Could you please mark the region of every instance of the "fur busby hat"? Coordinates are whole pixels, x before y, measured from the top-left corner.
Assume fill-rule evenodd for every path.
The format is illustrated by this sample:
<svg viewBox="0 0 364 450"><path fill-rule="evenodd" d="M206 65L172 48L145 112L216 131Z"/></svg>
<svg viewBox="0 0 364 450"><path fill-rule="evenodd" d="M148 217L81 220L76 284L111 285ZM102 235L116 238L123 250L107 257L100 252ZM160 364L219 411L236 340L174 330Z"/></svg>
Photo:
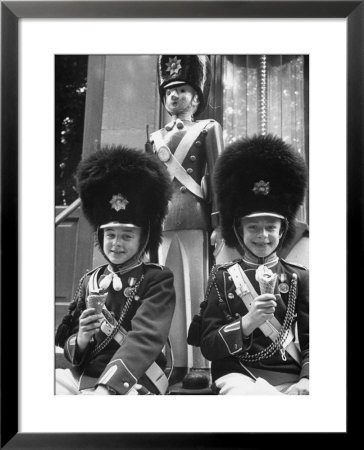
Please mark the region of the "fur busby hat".
<svg viewBox="0 0 364 450"><path fill-rule="evenodd" d="M303 203L307 182L307 170L305 162L299 153L281 139L272 135L255 136L237 141L228 146L216 162L214 174L214 179L219 207L223 239L229 247L236 247L237 243L233 227L237 218L257 214L268 213L285 218L289 224L285 239L289 240L294 234L294 227L295 217L299 207Z"/></svg>
<svg viewBox="0 0 364 450"><path fill-rule="evenodd" d="M84 214L95 231L106 224L113 223L132 224L149 230L149 240L146 244L146 251L155 251L161 241L162 223L168 210L168 202L171 197L171 182L164 165L155 157L138 150L122 146L113 146L100 149L79 163L76 175L78 189Z"/></svg>
<svg viewBox="0 0 364 450"><path fill-rule="evenodd" d="M195 116L199 115L205 108L207 104L210 89L211 79L211 64L207 55L160 55L158 59L158 77L160 97L164 103L165 90L169 87L188 84L196 90L200 102L196 111Z"/></svg>

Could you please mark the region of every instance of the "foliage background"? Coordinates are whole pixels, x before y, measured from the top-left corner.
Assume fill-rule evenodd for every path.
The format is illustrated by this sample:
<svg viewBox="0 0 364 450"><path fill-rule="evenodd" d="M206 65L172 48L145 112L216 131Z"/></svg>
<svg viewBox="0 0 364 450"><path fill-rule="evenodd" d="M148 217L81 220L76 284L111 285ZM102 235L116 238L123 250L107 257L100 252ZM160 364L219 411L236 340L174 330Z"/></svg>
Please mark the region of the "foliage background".
<svg viewBox="0 0 364 450"><path fill-rule="evenodd" d="M87 86L87 72L88 56L80 55L57 55L55 58L55 204L58 206L66 206L73 202L77 197L74 175L77 165L81 158L83 137L85 101Z"/></svg>

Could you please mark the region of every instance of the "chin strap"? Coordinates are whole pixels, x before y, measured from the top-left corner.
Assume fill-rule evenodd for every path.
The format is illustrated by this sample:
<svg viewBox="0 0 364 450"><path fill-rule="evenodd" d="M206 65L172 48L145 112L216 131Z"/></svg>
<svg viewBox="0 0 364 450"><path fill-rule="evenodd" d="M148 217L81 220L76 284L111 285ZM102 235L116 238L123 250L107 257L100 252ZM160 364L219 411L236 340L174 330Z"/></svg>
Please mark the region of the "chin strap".
<svg viewBox="0 0 364 450"><path fill-rule="evenodd" d="M106 278L109 278L105 283L107 283L106 290L113 281L114 290L121 290L122 286L118 289L115 289L114 284L115 277L119 278L119 276L140 265L143 261L143 257L146 251L149 242L150 234L150 225L148 221L148 227L146 237L142 246L137 254L123 264L119 265L112 264L110 260L106 256L103 250L103 239L102 230L98 227L97 234L97 240L100 251L109 264L108 270L111 272ZM119 286L118 281L115 281L115 286Z"/></svg>

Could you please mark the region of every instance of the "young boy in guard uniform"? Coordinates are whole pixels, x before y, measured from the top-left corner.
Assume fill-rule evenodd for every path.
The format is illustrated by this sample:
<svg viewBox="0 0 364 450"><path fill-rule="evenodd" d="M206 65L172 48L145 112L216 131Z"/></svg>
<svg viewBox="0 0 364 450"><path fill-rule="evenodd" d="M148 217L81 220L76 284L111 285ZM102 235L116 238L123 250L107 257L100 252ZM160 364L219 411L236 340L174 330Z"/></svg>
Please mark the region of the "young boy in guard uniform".
<svg viewBox="0 0 364 450"><path fill-rule="evenodd" d="M290 394L307 395L309 391L309 295L308 270L279 258L276 253L285 239L289 239L293 233L295 215L304 198L307 179L307 170L302 157L278 137L267 135L237 141L228 147L216 163L215 178L223 237L228 246L238 248L243 257L232 262L214 267L211 274L205 300L203 304L201 348L203 355L211 361L212 378L220 394ZM296 346L294 332L296 322L300 349Z"/></svg>
<svg viewBox="0 0 364 450"><path fill-rule="evenodd" d="M57 330L56 345L63 347L65 356L72 364L71 370L56 369L56 394L71 394L118 395L144 393L166 394L168 381L163 371L163 357L162 350L167 341L175 304L175 295L172 272L163 266L142 262L146 253L156 249L160 243L162 226L171 194L169 177L163 165L153 157L137 150L123 147L112 147L99 150L80 163L77 173L78 187L84 214L95 230L98 245L107 263L85 274L67 315ZM97 310L97 305L88 304L91 298L98 300L107 299L102 310Z"/></svg>

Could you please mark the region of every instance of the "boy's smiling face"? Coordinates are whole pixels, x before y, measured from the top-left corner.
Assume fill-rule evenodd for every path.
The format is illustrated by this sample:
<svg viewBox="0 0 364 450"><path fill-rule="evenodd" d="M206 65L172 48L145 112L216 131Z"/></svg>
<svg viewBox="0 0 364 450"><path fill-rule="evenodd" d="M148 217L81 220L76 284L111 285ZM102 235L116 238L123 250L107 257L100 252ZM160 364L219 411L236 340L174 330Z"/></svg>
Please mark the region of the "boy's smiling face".
<svg viewBox="0 0 364 450"><path fill-rule="evenodd" d="M121 226L119 227L108 227L104 229L103 248L104 253L111 263L114 264L119 265L124 263L133 257L139 251L141 238L141 228L135 227L125 227Z"/></svg>
<svg viewBox="0 0 364 450"><path fill-rule="evenodd" d="M248 249L257 257L264 257L268 256L275 251L278 246L282 233L282 222L279 218L268 216L261 216L257 217L244 217L240 219L238 231Z"/></svg>

